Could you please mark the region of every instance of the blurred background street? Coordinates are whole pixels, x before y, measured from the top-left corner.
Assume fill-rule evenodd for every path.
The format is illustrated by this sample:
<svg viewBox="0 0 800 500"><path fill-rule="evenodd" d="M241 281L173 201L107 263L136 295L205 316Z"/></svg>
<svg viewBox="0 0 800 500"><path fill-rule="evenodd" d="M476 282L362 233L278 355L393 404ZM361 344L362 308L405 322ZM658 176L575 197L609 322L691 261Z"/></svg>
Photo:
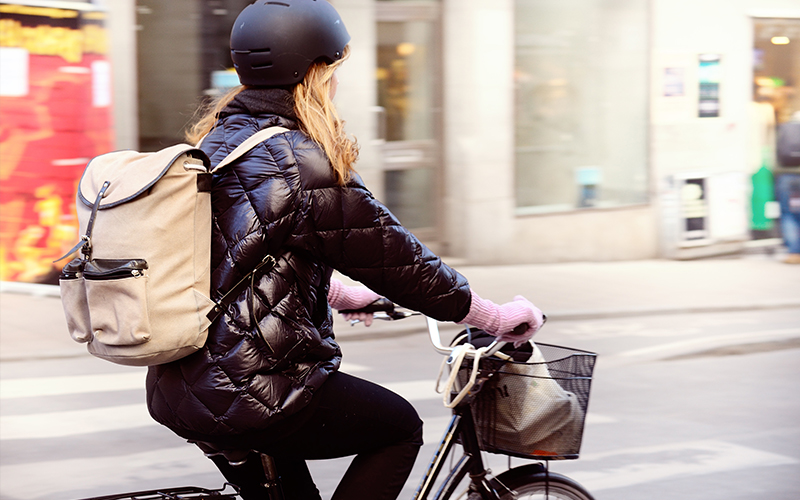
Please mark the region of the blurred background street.
<svg viewBox="0 0 800 500"><path fill-rule="evenodd" d="M787 232L780 217L800 210L799 151L800 121L800 0L654 0L592 1L511 0L492 3L464 0L333 0L351 36L351 58L340 68L336 106L361 148L357 169L371 191L433 250L470 265L698 258L740 252L753 243L776 244ZM76 185L89 158L115 149L154 151L180 142L199 105L237 85L228 43L232 21L250 0L127 0L78 2L0 1L2 84L0 88L0 281L55 283L61 264L52 263L79 240L75 213ZM786 191L783 209L776 183Z"/></svg>
<svg viewBox="0 0 800 500"><path fill-rule="evenodd" d="M800 484L800 264L798 220L800 211L800 0L371 0L332 0L352 38L350 59L340 68L336 106L361 148L357 170L371 191L428 246L465 274L481 296L503 302L520 293L542 308L551 318L537 340L600 353L581 460L552 464L604 499L796 499ZM116 149L152 151L180 142L199 105L238 85L227 45L232 22L250 0L0 0L0 500L55 500L180 484L220 487L223 479L201 454L150 420L144 404L143 370L120 367L92 358L66 334L56 283L63 262L52 263L80 239L75 209L78 180L91 157ZM441 360L429 346L420 321L362 327L336 324L348 371L382 383L412 400L426 423L425 447L403 497L409 498L448 416L432 386ZM347 460L312 464L324 497L330 496Z"/></svg>

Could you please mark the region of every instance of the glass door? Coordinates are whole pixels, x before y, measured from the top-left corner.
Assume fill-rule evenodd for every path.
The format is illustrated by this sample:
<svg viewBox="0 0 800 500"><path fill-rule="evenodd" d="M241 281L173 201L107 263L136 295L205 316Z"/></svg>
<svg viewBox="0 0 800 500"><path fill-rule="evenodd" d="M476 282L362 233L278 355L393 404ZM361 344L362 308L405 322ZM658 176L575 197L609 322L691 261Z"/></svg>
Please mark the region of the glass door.
<svg viewBox="0 0 800 500"><path fill-rule="evenodd" d="M377 78L379 115L382 138L382 167L385 191L384 201L401 222L427 242L436 240L440 199L441 131L441 83L439 2L386 2L377 2Z"/></svg>
<svg viewBox="0 0 800 500"><path fill-rule="evenodd" d="M754 23L753 68L753 91L750 113L752 131L748 166L752 182L750 228L753 239L764 239L782 237L787 241L792 238L781 231L791 230L792 223L782 223L792 209L792 203L797 200L796 185L788 176L799 170L791 163L791 140L797 125L791 122L800 122L800 18L755 18Z"/></svg>

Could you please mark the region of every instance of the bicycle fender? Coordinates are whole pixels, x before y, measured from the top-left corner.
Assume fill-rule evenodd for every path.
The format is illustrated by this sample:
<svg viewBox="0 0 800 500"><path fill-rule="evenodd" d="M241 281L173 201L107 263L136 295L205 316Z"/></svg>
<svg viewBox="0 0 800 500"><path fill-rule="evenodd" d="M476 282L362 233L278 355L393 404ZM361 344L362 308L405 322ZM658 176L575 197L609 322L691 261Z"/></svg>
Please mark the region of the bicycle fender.
<svg viewBox="0 0 800 500"><path fill-rule="evenodd" d="M516 467L515 467L506 471L491 479L494 487L500 486L498 484L494 484L494 482L502 484L510 483L521 477L533 476L533 475L546 473L546 468L540 463L534 463Z"/></svg>
<svg viewBox="0 0 800 500"><path fill-rule="evenodd" d="M491 479L490 483L496 492L505 490L508 485L515 487L521 482L544 482L548 480L555 483L559 483L580 492L582 496L592 500L595 498L578 483L572 479L559 473L549 472L546 469L541 463L536 463L513 468L500 474L496 477Z"/></svg>

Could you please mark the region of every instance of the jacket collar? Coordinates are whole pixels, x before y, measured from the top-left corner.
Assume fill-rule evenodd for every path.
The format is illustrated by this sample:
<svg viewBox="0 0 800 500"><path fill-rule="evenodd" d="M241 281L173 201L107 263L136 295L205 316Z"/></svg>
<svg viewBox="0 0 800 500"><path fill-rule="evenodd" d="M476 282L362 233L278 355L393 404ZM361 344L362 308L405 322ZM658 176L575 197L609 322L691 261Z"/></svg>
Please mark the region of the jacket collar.
<svg viewBox="0 0 800 500"><path fill-rule="evenodd" d="M298 121L294 109L294 101L292 91L282 88L260 88L246 87L234 97L234 99L224 108L220 114L220 118L236 114L247 114L255 116L265 114L272 114L287 118L293 121Z"/></svg>

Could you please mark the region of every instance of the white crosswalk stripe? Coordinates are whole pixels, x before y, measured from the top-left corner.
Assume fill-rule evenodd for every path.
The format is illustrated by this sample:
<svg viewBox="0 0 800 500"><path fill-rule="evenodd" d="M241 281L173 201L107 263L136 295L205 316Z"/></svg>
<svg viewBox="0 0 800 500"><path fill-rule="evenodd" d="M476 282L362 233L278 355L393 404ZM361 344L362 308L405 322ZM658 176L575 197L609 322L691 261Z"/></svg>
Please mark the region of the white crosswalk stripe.
<svg viewBox="0 0 800 500"><path fill-rule="evenodd" d="M7 399L26 398L99 392L143 389L145 385L146 370L137 370L111 373L85 375L12 379L0 380L0 400ZM342 370L349 372L362 372L369 369L366 367L350 363L342 363Z"/></svg>
<svg viewBox="0 0 800 500"><path fill-rule="evenodd" d="M56 396L79 396L137 390L124 400L139 402L99 407L0 415L0 441L30 442L35 443L54 438L70 438L111 431L122 431L159 426L148 414L144 400L144 370L115 373L55 377L37 377L0 380L0 398L6 404ZM218 487L219 475L214 466L193 447L176 439L177 447L134 453L121 453L110 456L41 461L30 463L5 463L0 466L0 475L3 479L0 496L23 500L27 499L54 498L63 493L64 485L90 485L101 490L114 491L121 484L137 484L137 477L155 481L161 479L163 484L176 477L195 476L208 476L213 482L199 486ZM382 384L413 402L438 399L433 379ZM439 440L450 417L425 418L425 443L431 443ZM349 364L346 369L350 372L365 371L366 367ZM48 471L48 481L42 481L41 471Z"/></svg>
<svg viewBox="0 0 800 500"><path fill-rule="evenodd" d="M99 432L120 430L159 425L149 415L146 408L143 393L140 399L141 403L126 405L44 413L0 416L0 440L19 439L43 439L72 436ZM143 373L129 372L130 373L96 376L84 376L33 378L3 380L1 387L4 399L98 392L104 392L116 390L143 390ZM388 388L401 395L411 402L441 398L434 390L435 381L430 380L408 381L384 384Z"/></svg>
<svg viewBox="0 0 800 500"><path fill-rule="evenodd" d="M4 463L0 465L0 497L21 500L64 498L63 485L90 486L99 490L118 491L121 484L140 484L143 478L168 484L180 477L204 477L209 483L198 486L219 487L219 475L214 466L194 447L177 441L166 443L167 448L126 454L124 447L109 456L76 458L22 463ZM129 391L142 391L122 400L140 402L100 407L0 415L0 440L6 443L44 443L47 439L86 435L103 432L158 427L148 414L144 401L144 371L132 371L112 374L12 379L0 381L1 398L7 403L54 396ZM794 458L726 442L709 440L671 443L667 445L621 449L599 454L583 454L579 468L568 474L593 492L680 477L737 470L749 467L796 466L800 461ZM388 388L415 402L439 399L433 379L383 384ZM441 415L425 417L424 442L429 445L435 444L442 436L450 417ZM616 418L590 413L587 417L587 427L617 423ZM660 458L666 454L681 456L681 461L665 464ZM506 461L504 457L492 455L488 465L494 460ZM47 481L42 481L42 471L47 471Z"/></svg>
<svg viewBox="0 0 800 500"><path fill-rule="evenodd" d="M0 400L75 394L98 392L144 389L145 371L140 371L93 375L29 378L0 380Z"/></svg>
<svg viewBox="0 0 800 500"><path fill-rule="evenodd" d="M144 403L136 404L68 411L41 413L30 415L13 415L0 417L0 440L19 439L45 439L72 436L91 433L122 430L158 425L149 415Z"/></svg>
<svg viewBox="0 0 800 500"><path fill-rule="evenodd" d="M173 483L175 478L192 474L207 475L214 480L208 484L197 484L202 487L220 487L219 474L211 461L205 458L197 448L187 443L182 446L138 453L106 457L95 457L48 461L0 466L0 475L3 479L1 496L23 500L38 498L55 498L59 494L64 495L64 485L91 485L101 491L120 492L119 486L145 477L151 480L160 480L161 484L177 486L182 486ZM42 472L47 471L47 481L42 480Z"/></svg>
<svg viewBox="0 0 800 500"><path fill-rule="evenodd" d="M656 446L628 448L593 454L584 454L581 458L582 464L590 470L573 472L569 475L591 491L597 491L629 486L677 477L685 477L750 468L800 464L799 460L786 456L721 441L707 440L672 443ZM667 454L680 458L666 463L661 458Z"/></svg>

